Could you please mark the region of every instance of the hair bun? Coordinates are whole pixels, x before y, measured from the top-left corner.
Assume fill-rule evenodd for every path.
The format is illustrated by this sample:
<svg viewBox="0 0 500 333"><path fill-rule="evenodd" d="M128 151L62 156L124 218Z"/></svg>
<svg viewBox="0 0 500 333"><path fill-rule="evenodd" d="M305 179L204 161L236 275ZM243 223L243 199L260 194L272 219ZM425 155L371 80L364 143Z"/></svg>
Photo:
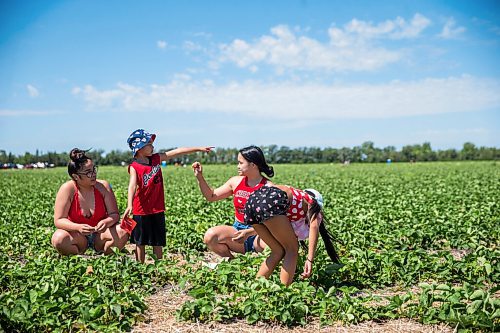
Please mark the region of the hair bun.
<svg viewBox="0 0 500 333"><path fill-rule="evenodd" d="M74 162L77 162L87 158L85 154L86 152L77 148L73 148L75 149L72 149L69 155L71 160Z"/></svg>

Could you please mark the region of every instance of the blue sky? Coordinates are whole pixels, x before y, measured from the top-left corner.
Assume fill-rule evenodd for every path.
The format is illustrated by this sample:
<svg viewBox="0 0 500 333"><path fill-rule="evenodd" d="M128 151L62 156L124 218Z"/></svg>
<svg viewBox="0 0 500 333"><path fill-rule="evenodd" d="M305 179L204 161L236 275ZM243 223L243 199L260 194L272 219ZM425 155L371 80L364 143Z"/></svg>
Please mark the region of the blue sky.
<svg viewBox="0 0 500 333"><path fill-rule="evenodd" d="M143 128L157 134L156 148L207 145L222 147L241 147L251 144L264 145L352 147L371 140L379 147L431 142L433 149L460 148L467 140L479 146L500 147L500 3L496 1L281 1L28 1L0 0L0 148L18 154L28 151L69 151L72 147L128 150L126 139L135 128Z"/></svg>

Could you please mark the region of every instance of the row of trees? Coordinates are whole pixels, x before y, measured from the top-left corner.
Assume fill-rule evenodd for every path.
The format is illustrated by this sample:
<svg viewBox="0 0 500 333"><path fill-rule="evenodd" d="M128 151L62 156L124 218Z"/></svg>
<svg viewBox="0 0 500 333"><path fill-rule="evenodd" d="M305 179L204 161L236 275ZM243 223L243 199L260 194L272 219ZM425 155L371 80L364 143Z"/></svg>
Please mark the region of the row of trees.
<svg viewBox="0 0 500 333"><path fill-rule="evenodd" d="M269 163L343 163L347 161L352 162L365 162L369 163L390 161L395 162L430 161L482 160L500 160L500 148L477 147L472 143L468 142L464 144L461 150L450 149L433 151L429 142L405 146L399 151L393 146L382 148L375 147L373 142L364 142L361 146L338 148L325 147L327 148L309 147L292 148L285 146L270 145L261 147L264 152ZM59 153L53 152L41 153L37 150L35 154L27 153L17 156L0 149L0 164L20 164L25 165L40 162L61 166L67 165L69 158L67 153ZM217 148L215 152L210 154L198 153L184 156L174 161L178 163L187 164L196 160L210 164L236 163L238 148ZM131 161L130 151L113 150L107 154L102 150L94 150L88 153L98 165L120 165Z"/></svg>

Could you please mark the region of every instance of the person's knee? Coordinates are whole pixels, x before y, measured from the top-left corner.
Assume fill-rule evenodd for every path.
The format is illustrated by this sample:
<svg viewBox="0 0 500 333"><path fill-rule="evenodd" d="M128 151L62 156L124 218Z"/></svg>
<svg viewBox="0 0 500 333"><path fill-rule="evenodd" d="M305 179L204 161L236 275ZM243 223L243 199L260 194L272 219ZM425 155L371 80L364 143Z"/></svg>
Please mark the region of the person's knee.
<svg viewBox="0 0 500 333"><path fill-rule="evenodd" d="M203 241L204 241L205 244L208 245L212 244L217 241L218 237L218 235L215 229L214 228L210 228L205 232Z"/></svg>
<svg viewBox="0 0 500 333"><path fill-rule="evenodd" d="M71 235L66 231L58 229L53 235L51 241L53 247L62 255L72 255L80 253L80 249L77 244L72 243Z"/></svg>
<svg viewBox="0 0 500 333"><path fill-rule="evenodd" d="M285 250L283 247L279 246L273 246L275 247L271 247L271 255L277 259L280 260L285 256Z"/></svg>
<svg viewBox="0 0 500 333"><path fill-rule="evenodd" d="M287 241L282 244L283 247L286 253L298 253L299 245L297 238L296 238L294 234L293 236L287 237Z"/></svg>
<svg viewBox="0 0 500 333"><path fill-rule="evenodd" d="M69 235L67 232L58 229L52 236L51 242L53 247L57 249L59 249L66 244L69 240Z"/></svg>
<svg viewBox="0 0 500 333"><path fill-rule="evenodd" d="M254 251L258 253L263 252L263 251L266 247L266 245L264 241L258 237L254 240Z"/></svg>

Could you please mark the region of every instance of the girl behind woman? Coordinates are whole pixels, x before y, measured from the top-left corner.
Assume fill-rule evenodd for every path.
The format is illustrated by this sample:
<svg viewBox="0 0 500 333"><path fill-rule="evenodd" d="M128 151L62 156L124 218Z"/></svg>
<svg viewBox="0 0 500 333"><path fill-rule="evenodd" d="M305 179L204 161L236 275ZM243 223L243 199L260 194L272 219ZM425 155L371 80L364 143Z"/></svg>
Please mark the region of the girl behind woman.
<svg viewBox="0 0 500 333"><path fill-rule="evenodd" d="M257 233L271 249L271 254L262 264L256 276L268 278L283 258L283 264L280 276L281 282L286 285L291 284L296 268L298 253L298 241L309 238L308 252L302 275L305 279L310 277L317 247L318 233L322 236L326 250L333 262L338 263L339 259L331 238L324 224L322 208L323 204L322 196L315 190L310 189L305 191L282 185L263 187L253 193L249 198L245 206L244 215L245 223L252 225Z"/></svg>

